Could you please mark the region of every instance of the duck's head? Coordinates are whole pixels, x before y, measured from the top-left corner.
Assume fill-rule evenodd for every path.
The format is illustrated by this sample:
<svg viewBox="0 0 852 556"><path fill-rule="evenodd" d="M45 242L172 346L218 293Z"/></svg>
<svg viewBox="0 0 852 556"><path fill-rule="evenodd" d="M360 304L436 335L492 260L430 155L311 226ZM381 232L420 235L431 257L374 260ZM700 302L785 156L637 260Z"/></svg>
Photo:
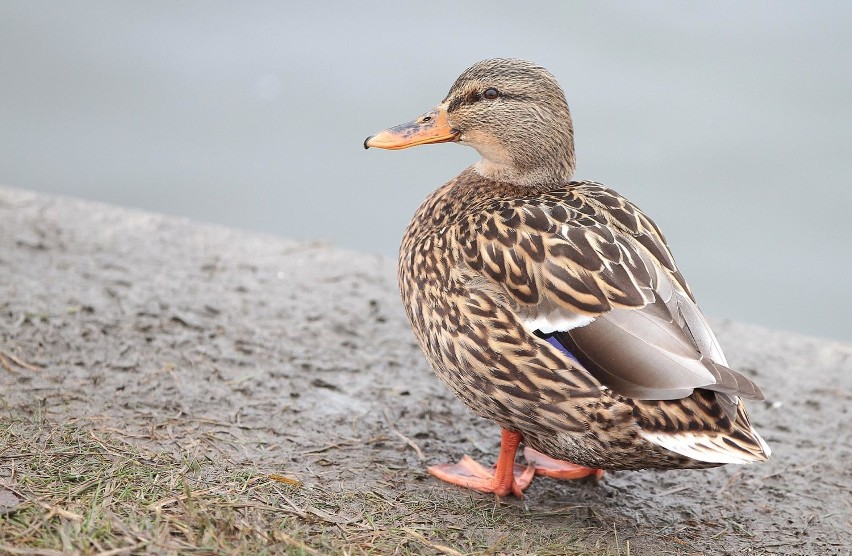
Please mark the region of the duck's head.
<svg viewBox="0 0 852 556"><path fill-rule="evenodd" d="M441 104L412 121L385 130L366 138L364 148L400 149L427 143L456 142L472 146L479 152L483 159L473 167L483 176L493 180L528 186L563 184L571 180L575 167L573 129L569 109L562 90L553 76L545 69L528 61L513 59L490 59L476 63L460 75Z"/></svg>

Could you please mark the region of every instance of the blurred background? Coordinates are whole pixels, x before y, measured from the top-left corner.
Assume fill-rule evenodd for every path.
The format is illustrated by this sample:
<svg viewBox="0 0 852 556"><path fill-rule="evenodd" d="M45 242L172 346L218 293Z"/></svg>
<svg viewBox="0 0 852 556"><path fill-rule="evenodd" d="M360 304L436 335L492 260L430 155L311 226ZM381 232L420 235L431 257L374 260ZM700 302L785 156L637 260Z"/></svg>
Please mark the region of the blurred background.
<svg viewBox="0 0 852 556"><path fill-rule="evenodd" d="M562 82L574 115L579 164L577 178L601 181L632 199L661 225L705 312L711 317L735 319L852 342L852 3L714 2L507 2L280 2L147 1L55 2L6 0L0 4L0 184L130 206L301 239L326 240L335 246L394 257L402 231L423 197L477 159L475 151L456 145L437 145L395 152L362 149L362 140L371 133L412 118L439 103L460 71L479 59L500 56L532 59L548 68Z"/></svg>

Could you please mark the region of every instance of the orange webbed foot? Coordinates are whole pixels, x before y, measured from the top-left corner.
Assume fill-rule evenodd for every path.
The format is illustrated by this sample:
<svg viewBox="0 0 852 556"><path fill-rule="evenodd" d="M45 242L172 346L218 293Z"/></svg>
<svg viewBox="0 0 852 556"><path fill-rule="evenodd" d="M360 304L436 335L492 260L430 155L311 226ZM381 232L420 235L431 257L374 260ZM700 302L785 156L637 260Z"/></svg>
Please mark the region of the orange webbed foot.
<svg viewBox="0 0 852 556"><path fill-rule="evenodd" d="M504 428L501 432L501 444L500 453L493 471L486 468L468 456L464 456L457 464L431 466L427 470L434 476L449 483L487 493L493 493L498 496L503 497L511 493L519 498L523 498L523 490L527 488L535 475L535 470L532 465L525 467L514 463L516 453L522 438L522 434L516 431L512 431Z"/></svg>
<svg viewBox="0 0 852 556"><path fill-rule="evenodd" d="M427 467L428 472L439 479L452 484L486 493L493 493L498 496L503 497L513 494L519 498L523 498L523 492L530 484L535 474L535 469L532 465L524 466L517 464L512 464L511 473L498 473L497 468L489 469L465 454L457 464L444 464Z"/></svg>
<svg viewBox="0 0 852 556"><path fill-rule="evenodd" d="M529 447L525 447L524 452L525 459L535 468L535 474L558 479L569 480L578 479L590 476L597 482L603 477L604 473L602 469L591 468L578 465L565 461L552 458Z"/></svg>

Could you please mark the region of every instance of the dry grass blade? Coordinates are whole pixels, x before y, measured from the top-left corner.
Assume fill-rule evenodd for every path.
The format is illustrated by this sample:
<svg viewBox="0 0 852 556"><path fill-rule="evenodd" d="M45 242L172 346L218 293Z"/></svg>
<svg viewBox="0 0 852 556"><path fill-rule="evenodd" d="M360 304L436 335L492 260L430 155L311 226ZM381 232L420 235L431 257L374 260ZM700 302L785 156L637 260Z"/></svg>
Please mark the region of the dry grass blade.
<svg viewBox="0 0 852 556"><path fill-rule="evenodd" d="M387 424L391 430L391 432L409 445L416 453L420 461L424 461L425 457L419 446L411 439L400 432L398 430L391 420L386 407L383 412Z"/></svg>
<svg viewBox="0 0 852 556"><path fill-rule="evenodd" d="M19 358L5 350L0 349L0 363L2 363L4 367L13 372L13 370L7 366L7 360L10 361L16 365L31 371L38 372L43 370L43 368L27 362Z"/></svg>
<svg viewBox="0 0 852 556"><path fill-rule="evenodd" d="M442 554L449 556L464 556L464 554L448 546L432 542L416 531L411 529L405 528L404 531L412 537L424 544L436 550Z"/></svg>

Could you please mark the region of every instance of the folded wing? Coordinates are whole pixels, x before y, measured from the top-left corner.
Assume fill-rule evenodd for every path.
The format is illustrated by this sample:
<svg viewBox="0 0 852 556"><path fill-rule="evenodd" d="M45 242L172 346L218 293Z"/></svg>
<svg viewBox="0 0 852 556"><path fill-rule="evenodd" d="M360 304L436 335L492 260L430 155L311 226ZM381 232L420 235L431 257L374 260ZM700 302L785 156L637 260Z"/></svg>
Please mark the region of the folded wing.
<svg viewBox="0 0 852 556"><path fill-rule="evenodd" d="M728 366L717 341L675 265L664 239L655 225L634 206L614 192L596 184L586 183L542 196L539 204L488 210L501 216L484 228L471 221L463 229L468 265L488 278L532 332L556 338L596 379L619 395L642 400L670 400L688 397L696 387L716 391L719 403L731 419L736 415L737 396L762 399L758 386Z"/></svg>

